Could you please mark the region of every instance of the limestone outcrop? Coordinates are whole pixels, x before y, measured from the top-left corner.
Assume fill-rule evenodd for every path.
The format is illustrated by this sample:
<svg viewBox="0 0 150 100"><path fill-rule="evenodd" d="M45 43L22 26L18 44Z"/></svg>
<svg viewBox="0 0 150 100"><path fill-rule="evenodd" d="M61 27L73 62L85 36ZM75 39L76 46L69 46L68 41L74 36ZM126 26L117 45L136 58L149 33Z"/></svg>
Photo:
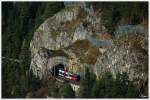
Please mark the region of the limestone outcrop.
<svg viewBox="0 0 150 100"><path fill-rule="evenodd" d="M31 56L32 58L30 68L36 76L41 78L46 76L47 65L51 66L55 65L51 63L56 62L58 62L56 58L53 62L49 59L52 59L52 55L48 55L48 53L44 53L40 54L41 50L40 48L44 48L48 50L52 50L54 51L61 50L66 53L69 57L65 62L69 62L65 64L71 71L76 72L81 72L85 65L88 66L94 65L99 53L98 47L108 47L113 44L111 38L107 39L107 40L102 39L103 34L108 36L107 30L103 24L102 25L101 16L100 12L99 14L95 14L92 7L90 8L86 8L85 6L81 5L77 5L75 6L65 6L67 7L53 16L53 17L49 18L42 24L39 27L35 32L30 44ZM80 48L76 47L79 43ZM59 56L61 55L55 55L55 57ZM91 10L93 12L93 16L91 12ZM63 61L59 63L64 63L64 61ZM39 71L37 73L37 70L41 70ZM91 58L90 60L90 56L92 56ZM93 57L92 55L93 52ZM83 54L84 56L81 55ZM45 55L47 56L42 56Z"/></svg>
<svg viewBox="0 0 150 100"><path fill-rule="evenodd" d="M136 34L132 33L132 35L128 35L120 37L119 39L115 39L114 42L115 45L113 46L102 55L98 58L94 68L94 72L98 75L100 75L104 73L105 71L110 70L115 78L116 74L118 73L127 72L129 76L129 79L135 82L137 82L137 84L142 84L139 82L146 82L148 78L148 50L145 46L148 42L148 40L144 37L147 37L147 35L146 33L140 34Z"/></svg>

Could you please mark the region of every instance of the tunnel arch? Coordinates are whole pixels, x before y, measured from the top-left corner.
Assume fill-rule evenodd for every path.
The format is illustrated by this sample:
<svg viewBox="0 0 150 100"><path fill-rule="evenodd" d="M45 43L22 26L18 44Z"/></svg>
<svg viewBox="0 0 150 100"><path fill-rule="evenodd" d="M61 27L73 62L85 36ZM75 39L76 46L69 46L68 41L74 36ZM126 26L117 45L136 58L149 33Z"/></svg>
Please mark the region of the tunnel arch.
<svg viewBox="0 0 150 100"><path fill-rule="evenodd" d="M58 75L58 71L59 69L63 69L68 65L68 61L66 57L60 56L56 56L58 57L53 57L48 60L48 66L47 64L48 71L48 75L57 76Z"/></svg>

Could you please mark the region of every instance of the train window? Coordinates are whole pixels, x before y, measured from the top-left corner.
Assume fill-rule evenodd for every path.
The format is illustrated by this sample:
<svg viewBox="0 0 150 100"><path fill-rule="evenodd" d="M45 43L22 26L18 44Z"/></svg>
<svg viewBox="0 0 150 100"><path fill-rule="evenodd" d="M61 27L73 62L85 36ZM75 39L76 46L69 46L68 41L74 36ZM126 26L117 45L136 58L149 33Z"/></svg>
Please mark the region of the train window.
<svg viewBox="0 0 150 100"><path fill-rule="evenodd" d="M64 73L65 76L68 74Z"/></svg>
<svg viewBox="0 0 150 100"><path fill-rule="evenodd" d="M72 75L73 74L69 73L69 76L72 77Z"/></svg>

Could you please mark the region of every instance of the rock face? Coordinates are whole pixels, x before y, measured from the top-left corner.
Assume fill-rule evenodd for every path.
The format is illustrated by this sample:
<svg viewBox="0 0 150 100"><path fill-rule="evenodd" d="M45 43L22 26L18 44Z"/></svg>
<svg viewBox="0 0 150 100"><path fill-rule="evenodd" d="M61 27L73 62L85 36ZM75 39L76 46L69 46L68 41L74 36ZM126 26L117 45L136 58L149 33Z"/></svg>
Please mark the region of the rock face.
<svg viewBox="0 0 150 100"><path fill-rule="evenodd" d="M106 29L103 25L101 21L101 14L99 13L94 13L93 8L85 8L85 6L76 4L78 5L74 6L66 6L66 8L61 11L53 16L54 17L49 18L42 24L40 26L35 32L32 40L30 44L30 47L32 59L30 68L34 73L35 75L41 77L39 78L45 77L47 68L44 66L50 66L50 63L48 63L49 59L51 59L51 57L44 53L46 56L42 57L44 56L37 52L40 52L40 48L44 48L50 50L60 50L60 49L67 53L71 59L67 59L69 60L69 63L65 65L67 66L73 66L73 64L79 67L74 67L71 69L82 69L82 65L84 65L84 63L80 63L80 60L85 58L84 57L89 61L90 61L90 57L86 57L92 55L91 52L98 54L99 53L98 48L101 47L107 47L111 45L112 45L112 43L111 38L110 38L106 40L101 39L101 35L102 37L104 33L106 35L108 34ZM90 55L86 55L83 57L79 57L79 53L82 51L86 51L88 52L83 52L82 54L86 53ZM75 45L78 41L79 46L81 42L82 45L84 46L80 48L76 48ZM96 60L97 56L96 57L92 57L95 61L91 61L93 66ZM72 49L69 47L75 48L79 52L76 52ZM90 48L85 49L87 45ZM38 75L36 69L41 71L38 71ZM57 58L56 60L53 62L57 62ZM73 61L77 61L74 64ZM88 64L87 66L91 65L92 64ZM64 63L63 61L59 63ZM87 41L85 42L83 43L83 41ZM93 11L93 13L90 12ZM81 53L80 56L82 56ZM87 61L83 61L86 62L88 62ZM93 14L92 16L90 15ZM93 46L94 48L91 47Z"/></svg>
<svg viewBox="0 0 150 100"><path fill-rule="evenodd" d="M57 50L62 48L67 47L72 44L77 40L82 40L86 39L90 40L93 43L99 42L100 41L95 39L96 36L97 37L102 33L107 33L107 31L103 25L102 26L101 18L101 14L92 16L88 13L88 9L86 10L85 10L79 6L73 6L69 7L66 7L65 9L58 13L53 16L54 17L49 18L42 24L40 26L36 31L30 44L30 48L32 55L36 54L38 50L42 47L52 50ZM95 38L93 35L95 34ZM95 27L96 26L98 27ZM100 29L102 30L99 30Z"/></svg>
<svg viewBox="0 0 150 100"><path fill-rule="evenodd" d="M39 52L35 54L33 58L32 59L31 63L30 68L35 76L39 76L40 80L42 78L45 73L47 68L46 69L47 65L49 56L47 52L45 51L39 50Z"/></svg>
<svg viewBox="0 0 150 100"><path fill-rule="evenodd" d="M30 48L32 57L30 68L35 75L41 79L48 76L51 69L56 65L60 63L65 65L69 70L75 73L79 73L83 77L84 67L88 67L93 70L96 75L99 76L105 72L105 71L110 70L115 78L116 74L123 72L128 72L130 80L134 80L138 85L142 81L146 82L148 75L148 33L147 28L141 25L135 25L119 26L114 33L116 35L113 37L107 33L107 30L103 24L101 17L102 16L100 11L98 8L95 12L92 7L88 8L85 7L84 4L73 6L66 4L66 8L56 14L52 17L47 19L35 32L32 40L30 44Z"/></svg>
<svg viewBox="0 0 150 100"><path fill-rule="evenodd" d="M147 37L147 34L143 33L142 35L136 34L129 35L121 37L120 38L115 40L114 43L115 45L113 46L97 59L97 61L95 65L94 72L96 72L97 75L101 75L103 73L107 70L110 70L112 73L114 77L115 77L117 73L121 72L127 72L129 76L130 80L141 82L139 81L143 80L147 81L148 75L148 70L147 72L148 64L148 50L145 46L148 42L148 40L144 37Z"/></svg>
<svg viewBox="0 0 150 100"><path fill-rule="evenodd" d="M67 58L67 54L63 53L65 52L59 51L51 51L47 49L43 48L39 48L41 49L36 53L32 59L30 67L30 71L31 69L32 71L35 76L40 78L41 80L42 78L46 79L47 77L48 76L52 74L51 71L55 65L57 65L61 63L61 64L66 65L68 62Z"/></svg>

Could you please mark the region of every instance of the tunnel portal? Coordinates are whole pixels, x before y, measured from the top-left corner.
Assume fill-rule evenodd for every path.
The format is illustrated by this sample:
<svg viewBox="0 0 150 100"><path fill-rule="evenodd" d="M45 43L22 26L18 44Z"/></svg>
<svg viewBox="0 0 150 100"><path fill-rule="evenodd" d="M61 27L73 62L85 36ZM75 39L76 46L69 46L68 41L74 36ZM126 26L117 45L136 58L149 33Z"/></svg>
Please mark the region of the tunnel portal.
<svg viewBox="0 0 150 100"><path fill-rule="evenodd" d="M68 59L66 57L60 56L56 56L58 57L53 57L48 60L48 64L47 67L48 71L48 75L54 76L58 76L59 69L65 70L64 69L68 64Z"/></svg>
<svg viewBox="0 0 150 100"><path fill-rule="evenodd" d="M58 64L54 66L53 67L51 72L52 76L58 76L59 70L60 69L64 70L64 65L60 63L61 64Z"/></svg>

